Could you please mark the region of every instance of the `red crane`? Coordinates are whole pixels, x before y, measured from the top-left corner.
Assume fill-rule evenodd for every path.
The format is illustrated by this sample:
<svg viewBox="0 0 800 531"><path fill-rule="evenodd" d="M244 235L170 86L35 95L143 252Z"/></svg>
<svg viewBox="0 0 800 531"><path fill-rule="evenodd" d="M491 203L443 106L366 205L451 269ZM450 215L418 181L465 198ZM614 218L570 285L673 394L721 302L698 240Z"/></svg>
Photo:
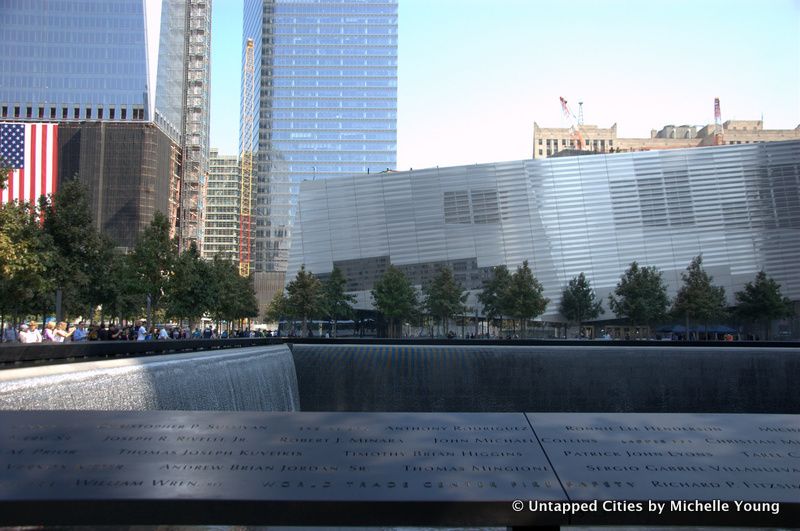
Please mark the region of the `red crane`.
<svg viewBox="0 0 800 531"><path fill-rule="evenodd" d="M714 139L714 145L720 145L724 144L723 137L723 129L721 119L720 101L717 96L714 101L715 128Z"/></svg>
<svg viewBox="0 0 800 531"><path fill-rule="evenodd" d="M570 122L570 132L572 140L575 142L578 150L584 150L585 142L581 129L579 121L569 107L567 100L560 96L560 100L564 117Z"/></svg>

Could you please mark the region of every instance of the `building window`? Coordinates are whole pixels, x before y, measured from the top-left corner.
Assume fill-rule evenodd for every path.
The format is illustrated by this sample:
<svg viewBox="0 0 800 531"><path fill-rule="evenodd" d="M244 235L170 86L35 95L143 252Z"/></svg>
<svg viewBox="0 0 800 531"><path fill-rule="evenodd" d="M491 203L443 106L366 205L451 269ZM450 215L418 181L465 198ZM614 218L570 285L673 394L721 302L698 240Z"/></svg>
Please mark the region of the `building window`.
<svg viewBox="0 0 800 531"><path fill-rule="evenodd" d="M73 118L75 119L79 119L80 115L80 109L77 107L75 107L73 113Z"/></svg>
<svg viewBox="0 0 800 531"><path fill-rule="evenodd" d="M538 152L539 156L542 156L543 152L542 154L542 149L539 149Z"/></svg>
<svg viewBox="0 0 800 531"><path fill-rule="evenodd" d="M538 139L538 145L540 145L541 147L542 143L542 139L540 139L542 138ZM549 141L548 142L549 144Z"/></svg>
<svg viewBox="0 0 800 531"><path fill-rule="evenodd" d="M126 120L127 118L127 108L124 108L124 106L121 110L121 120Z"/></svg>
<svg viewBox="0 0 800 531"><path fill-rule="evenodd" d="M1 112L0 115L4 118L6 118L8 113L8 106L2 106Z"/></svg>
<svg viewBox="0 0 800 531"><path fill-rule="evenodd" d="M50 110L50 118L52 119L56 119L56 109L55 107L51 107Z"/></svg>
<svg viewBox="0 0 800 531"><path fill-rule="evenodd" d="M102 121L104 112L103 108L98 108L98 114L97 118Z"/></svg>
<svg viewBox="0 0 800 531"><path fill-rule="evenodd" d="M115 118L115 107L114 109L113 107L109 109L109 118L110 120L114 120Z"/></svg>
<svg viewBox="0 0 800 531"><path fill-rule="evenodd" d="M26 110L26 118L32 118L33 116L33 111L32 107L27 107Z"/></svg>
<svg viewBox="0 0 800 531"><path fill-rule="evenodd" d="M62 119L67 119L68 117L68 110L66 107L62 107Z"/></svg>
<svg viewBox="0 0 800 531"><path fill-rule="evenodd" d="M20 108L17 106L15 106L14 109L14 118L19 118L20 116Z"/></svg>
<svg viewBox="0 0 800 531"><path fill-rule="evenodd" d="M87 119L91 119L92 117L92 112L91 108L87 107L85 111L85 118Z"/></svg>
<svg viewBox="0 0 800 531"><path fill-rule="evenodd" d="M562 139L562 146L566 146L567 145L566 143L566 139Z"/></svg>
<svg viewBox="0 0 800 531"><path fill-rule="evenodd" d="M44 118L44 107L39 107L38 112L38 116L40 119Z"/></svg>

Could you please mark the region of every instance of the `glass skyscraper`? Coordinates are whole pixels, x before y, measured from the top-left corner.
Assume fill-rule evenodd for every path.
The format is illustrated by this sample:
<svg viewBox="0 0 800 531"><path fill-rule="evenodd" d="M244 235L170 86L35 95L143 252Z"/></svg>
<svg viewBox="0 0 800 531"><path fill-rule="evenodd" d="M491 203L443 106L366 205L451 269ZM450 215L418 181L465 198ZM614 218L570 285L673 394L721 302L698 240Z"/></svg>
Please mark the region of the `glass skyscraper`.
<svg viewBox="0 0 800 531"><path fill-rule="evenodd" d="M183 112L185 18L187 0L146 1L142 0L74 0L55 2L44 0L14 0L0 2L0 42L4 51L0 60L0 118L16 120L80 121L85 120L154 121L173 139L179 139Z"/></svg>
<svg viewBox="0 0 800 531"><path fill-rule="evenodd" d="M61 123L60 159L70 172L78 172L89 188L99 226L148 223L154 208L169 214L186 242L202 239L202 194L208 167L208 97L211 0L2 0L0 10L0 120ZM118 186L113 195L129 194L127 205L112 208L97 188ZM131 234L111 230L111 234L122 247L130 244ZM124 158L126 177L107 169ZM111 220L124 210L137 219ZM59 172L60 178L72 178L74 173ZM138 179L144 174L154 182Z"/></svg>
<svg viewBox="0 0 800 531"><path fill-rule="evenodd" d="M255 45L254 131L243 133L240 147L254 153L253 202L254 227L251 265L257 273L286 271L300 181L347 175L373 173L396 168L397 66L397 36L398 6L395 0L245 0L243 44L252 38Z"/></svg>

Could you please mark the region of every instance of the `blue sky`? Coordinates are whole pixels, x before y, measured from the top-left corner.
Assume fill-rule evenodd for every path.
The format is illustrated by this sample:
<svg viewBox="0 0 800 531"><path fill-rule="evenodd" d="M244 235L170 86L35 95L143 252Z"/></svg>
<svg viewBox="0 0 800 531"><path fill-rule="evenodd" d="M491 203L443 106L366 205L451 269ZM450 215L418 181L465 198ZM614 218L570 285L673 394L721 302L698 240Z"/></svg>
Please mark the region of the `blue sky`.
<svg viewBox="0 0 800 531"><path fill-rule="evenodd" d="M565 127L558 98L563 95L577 111L577 101L584 101L585 123L608 127L617 122L620 137L648 137L651 129L669 125L713 123L713 99L720 96L723 119L764 119L766 129L794 128L800 125L800 0L681 0L659 1L608 0L604 1L464 0L399 0L398 169L444 166L531 158L533 121L544 127ZM241 57L242 0L215 0L213 4L212 42L211 145L227 155L237 153Z"/></svg>

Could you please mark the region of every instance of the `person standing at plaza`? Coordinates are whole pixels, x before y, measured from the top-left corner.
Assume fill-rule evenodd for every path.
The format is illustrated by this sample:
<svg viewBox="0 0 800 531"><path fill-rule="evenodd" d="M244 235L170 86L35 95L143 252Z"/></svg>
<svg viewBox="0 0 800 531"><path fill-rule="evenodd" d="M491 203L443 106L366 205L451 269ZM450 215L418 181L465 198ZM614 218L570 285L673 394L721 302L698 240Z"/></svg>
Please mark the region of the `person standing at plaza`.
<svg viewBox="0 0 800 531"><path fill-rule="evenodd" d="M67 329L67 323L63 321L57 324L53 331L53 341L57 343L64 343L67 339L71 337L75 331L75 328L72 328L69 332Z"/></svg>
<svg viewBox="0 0 800 531"><path fill-rule="evenodd" d="M43 342L55 342L55 327L56 323L53 321L48 321L45 326L43 333Z"/></svg>
<svg viewBox="0 0 800 531"><path fill-rule="evenodd" d="M85 327L85 323L81 322L77 326L77 328L73 332L73 338L72 340L76 342L80 341L84 341L88 339L89 334Z"/></svg>
<svg viewBox="0 0 800 531"><path fill-rule="evenodd" d="M19 327L18 336L18 341L21 343L29 343L29 327L26 323L21 323Z"/></svg>
<svg viewBox="0 0 800 531"><path fill-rule="evenodd" d="M146 338L147 334L147 330L144 325L144 321L139 321L139 326L137 330L137 335L136 340L139 341L144 341Z"/></svg>
<svg viewBox="0 0 800 531"><path fill-rule="evenodd" d="M35 321L30 321L27 334L27 339L26 343L40 343L44 340L41 332L38 328L38 323Z"/></svg>
<svg viewBox="0 0 800 531"><path fill-rule="evenodd" d="M10 343L17 342L18 338L17 332L12 324L10 322L5 324L5 328L3 332L3 342Z"/></svg>

